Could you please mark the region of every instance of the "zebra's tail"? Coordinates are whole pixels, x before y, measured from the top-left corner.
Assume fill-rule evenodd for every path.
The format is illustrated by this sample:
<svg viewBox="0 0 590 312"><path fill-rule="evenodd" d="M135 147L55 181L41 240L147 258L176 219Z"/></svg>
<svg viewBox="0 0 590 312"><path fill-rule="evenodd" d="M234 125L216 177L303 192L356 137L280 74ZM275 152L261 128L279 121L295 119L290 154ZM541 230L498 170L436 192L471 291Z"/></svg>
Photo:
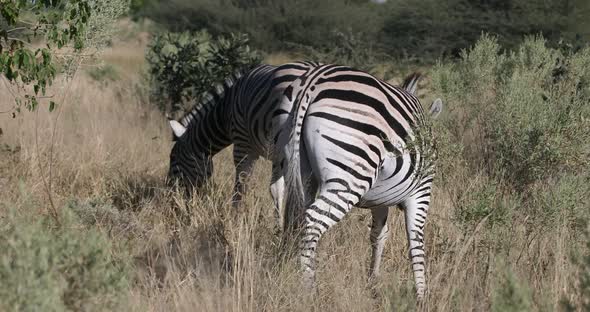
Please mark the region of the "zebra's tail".
<svg viewBox="0 0 590 312"><path fill-rule="evenodd" d="M285 175L286 191L284 221L283 225L285 234L291 233L298 230L303 220L303 213L305 209L305 196L304 181L302 180L301 163L301 157L307 157L301 153L302 143L301 138L304 120L308 106L310 102L310 95L300 90L293 98L293 110L291 131L289 135L289 140L286 147L284 156L288 159ZM300 85L298 80L291 85Z"/></svg>

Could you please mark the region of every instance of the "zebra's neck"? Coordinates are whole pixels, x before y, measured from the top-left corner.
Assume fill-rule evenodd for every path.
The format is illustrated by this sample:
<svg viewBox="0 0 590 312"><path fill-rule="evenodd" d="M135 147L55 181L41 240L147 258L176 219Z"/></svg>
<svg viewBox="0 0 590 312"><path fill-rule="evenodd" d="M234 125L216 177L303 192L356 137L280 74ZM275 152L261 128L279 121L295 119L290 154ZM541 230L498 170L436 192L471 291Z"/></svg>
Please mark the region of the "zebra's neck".
<svg viewBox="0 0 590 312"><path fill-rule="evenodd" d="M232 112L229 94L236 85L237 80L243 75L241 70L229 76L223 83L216 84L210 91L205 93L200 101L192 108L190 112L180 119L180 123L187 129L187 139L195 153L195 154L214 155L232 143L231 138L231 116Z"/></svg>

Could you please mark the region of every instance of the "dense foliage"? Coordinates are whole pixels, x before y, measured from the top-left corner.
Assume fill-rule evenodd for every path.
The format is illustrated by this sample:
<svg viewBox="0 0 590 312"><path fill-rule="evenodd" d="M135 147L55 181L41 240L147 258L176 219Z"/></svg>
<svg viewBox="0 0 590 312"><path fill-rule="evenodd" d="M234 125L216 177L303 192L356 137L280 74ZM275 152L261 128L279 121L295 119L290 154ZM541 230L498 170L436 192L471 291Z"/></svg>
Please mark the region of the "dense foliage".
<svg viewBox="0 0 590 312"><path fill-rule="evenodd" d="M278 0L235 0L231 1L203 0L194 1L182 0L136 0L134 15L147 17L172 30L199 30L205 28L215 34L231 32L244 32L250 35L254 46L266 51L291 50L305 47L321 50L347 48L340 34L348 34L361 40L363 48L372 50L378 54L430 62L440 56L458 57L461 50L473 44L483 31L497 35L502 46L509 48L516 47L525 34L542 34L551 42L557 42L561 37L573 42L588 40L590 35L590 23L586 17L590 12L590 3L584 0L563 1L559 0L542 1L506 0L456 0L446 1L428 0L419 2L407 0L390 0L383 4L377 4L370 1L331 0L325 1L303 0L286 1Z"/></svg>
<svg viewBox="0 0 590 312"><path fill-rule="evenodd" d="M577 251L587 249L585 232L590 220L590 205L586 199L590 196L590 169L588 161L590 152L590 48L577 49L567 45L552 49L544 38L536 36L527 38L513 51L503 50L496 37L484 35L474 46L462 53L459 61L439 63L432 71L432 84L434 95L442 97L446 103L442 119L435 124L439 150L438 185L451 199L454 207L453 224L467 233L485 229L476 251L481 258L488 252L501 261L515 261L515 254L510 252L514 230L523 227L531 238L550 233L561 233L566 229L571 231L567 240L568 248ZM542 295L534 298L519 274L508 269L497 280L491 305L493 311L524 311L532 309L532 301L543 303ZM577 295L567 294L571 306L586 304L588 288L587 282L583 274L579 287L572 283L571 288L581 288ZM581 273L587 273L587 259L581 266ZM453 185L461 185L457 189L449 190ZM476 274L485 274L483 270Z"/></svg>
<svg viewBox="0 0 590 312"><path fill-rule="evenodd" d="M460 57L460 51L475 43L483 32L496 35L499 43L503 48L514 49L519 45L524 35L541 34L551 43L556 43L562 38L578 44L584 39L590 40L590 24L581 12L590 13L590 5L584 0L563 1L559 0L542 1L504 0L455 0L445 1L429 0L418 2L401 0L391 2L387 16L384 20L380 38L385 45L393 48L392 53L402 53L408 56L423 56L434 58L441 56Z"/></svg>
<svg viewBox="0 0 590 312"><path fill-rule="evenodd" d="M248 45L248 37L241 35L232 35L228 37L220 37L214 38L205 31L198 32L166 33L155 37L149 45L146 57L149 69L149 77L152 87L152 97L162 110L173 110L182 109L185 103L189 109L201 96L204 92L208 91L214 84L222 81L237 70L246 69L258 63L260 59L256 52L252 51Z"/></svg>
<svg viewBox="0 0 590 312"><path fill-rule="evenodd" d="M588 159L590 155L590 48L579 50L549 48L545 40L539 37L529 37L513 52L502 52L496 38L484 35L475 46L463 53L460 62L437 65L433 71L433 86L436 94L446 99L447 114L438 125L441 183L466 183L464 190L455 194L456 218L458 226L472 227L484 220L489 226L500 230L516 219L526 219L532 233L535 225L547 230L562 225L582 231L588 223L590 207L583 198L590 196Z"/></svg>
<svg viewBox="0 0 590 312"><path fill-rule="evenodd" d="M476 169L481 169L504 180L515 188L521 190L538 181L566 173L576 173L588 168L590 129L590 48L575 51L569 48L557 49L547 47L547 42L541 38L528 38L515 52L502 52L496 38L485 36L473 48L463 53L461 62L440 65L435 68L434 81L437 92L442 93L451 104L448 109L461 113L448 126L454 141L468 143L467 133L474 137L477 143L463 146L462 153Z"/></svg>

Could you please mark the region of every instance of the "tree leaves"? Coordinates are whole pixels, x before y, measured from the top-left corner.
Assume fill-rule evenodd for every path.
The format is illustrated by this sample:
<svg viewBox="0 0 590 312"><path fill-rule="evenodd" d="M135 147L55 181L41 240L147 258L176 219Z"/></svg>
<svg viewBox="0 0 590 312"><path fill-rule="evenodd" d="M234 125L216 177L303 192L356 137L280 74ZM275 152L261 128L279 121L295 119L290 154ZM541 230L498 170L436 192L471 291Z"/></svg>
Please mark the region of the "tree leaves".
<svg viewBox="0 0 590 312"><path fill-rule="evenodd" d="M231 35L226 38L213 38L205 31L199 32L168 33L155 37L148 48L146 58L148 63L153 92L152 97L159 105L161 109L168 110L189 109L207 91L216 83L221 81L238 69L250 67L260 62L258 54L250 50L248 38L244 35ZM185 103L188 107L183 107Z"/></svg>
<svg viewBox="0 0 590 312"><path fill-rule="evenodd" d="M84 47L84 34L85 28L91 14L91 7L88 0L41 0L37 1L23 0L16 0L12 1L0 0L0 14L4 19L6 23L0 26L0 72L9 82L20 90L31 90L25 86L32 86L33 95L26 91L22 99L15 99L14 111L19 113L21 104L29 110L34 110L38 105L38 93L45 94L46 89L56 77L57 67L51 53L55 48L59 49L71 45L77 52ZM34 49L29 43L33 37L38 40L41 36L44 40L46 48ZM55 103L50 104L50 112L55 107ZM21 16L26 16L26 23L21 20Z"/></svg>

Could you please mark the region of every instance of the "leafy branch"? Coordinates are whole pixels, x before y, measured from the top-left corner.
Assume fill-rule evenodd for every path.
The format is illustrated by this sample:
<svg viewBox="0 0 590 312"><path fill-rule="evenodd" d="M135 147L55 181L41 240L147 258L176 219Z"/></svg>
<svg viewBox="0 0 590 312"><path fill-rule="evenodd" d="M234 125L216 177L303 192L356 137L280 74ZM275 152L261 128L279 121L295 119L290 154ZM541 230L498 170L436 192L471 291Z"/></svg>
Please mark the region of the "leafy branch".
<svg viewBox="0 0 590 312"><path fill-rule="evenodd" d="M62 66L53 54L54 50L59 49L70 48L76 53L84 47L84 40L85 28L89 21L91 14L91 6L87 0L39 0L35 1L21 0L0 0L0 74L6 78L12 87L16 88L15 104L12 111L14 116L23 107L30 111L34 111L38 107L40 98L46 96L47 89L55 79L58 71L58 67ZM57 104L53 101L49 101L49 110L52 111Z"/></svg>

